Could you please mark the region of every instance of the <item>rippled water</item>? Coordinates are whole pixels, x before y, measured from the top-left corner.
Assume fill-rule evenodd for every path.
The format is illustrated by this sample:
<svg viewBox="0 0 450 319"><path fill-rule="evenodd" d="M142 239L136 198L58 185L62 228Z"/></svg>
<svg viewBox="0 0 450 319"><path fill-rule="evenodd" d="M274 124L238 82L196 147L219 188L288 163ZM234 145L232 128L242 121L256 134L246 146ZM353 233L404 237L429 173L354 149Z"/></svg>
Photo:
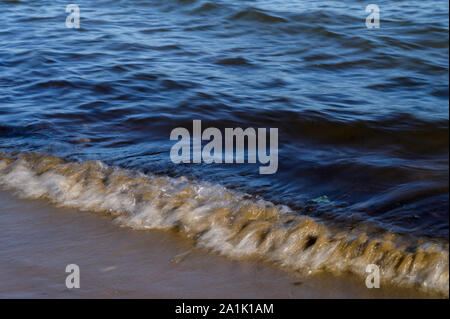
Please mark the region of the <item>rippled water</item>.
<svg viewBox="0 0 450 319"><path fill-rule="evenodd" d="M448 136L449 109L448 95L448 1L376 1L381 10L381 28L366 29L365 1L289 1L285 0L225 1L180 0L130 1L76 1L81 10L81 29L66 29L66 1L53 1L0 1L3 28L0 32L0 151L35 151L75 160L97 159L108 164L142 172L173 177L186 176L200 182L205 181L288 207L296 214L308 216L342 230L358 229L377 234L387 232L448 243ZM169 159L171 129L181 126L192 130L193 119L202 120L203 127L279 128L279 169L275 175L259 175L255 164L173 164Z"/></svg>

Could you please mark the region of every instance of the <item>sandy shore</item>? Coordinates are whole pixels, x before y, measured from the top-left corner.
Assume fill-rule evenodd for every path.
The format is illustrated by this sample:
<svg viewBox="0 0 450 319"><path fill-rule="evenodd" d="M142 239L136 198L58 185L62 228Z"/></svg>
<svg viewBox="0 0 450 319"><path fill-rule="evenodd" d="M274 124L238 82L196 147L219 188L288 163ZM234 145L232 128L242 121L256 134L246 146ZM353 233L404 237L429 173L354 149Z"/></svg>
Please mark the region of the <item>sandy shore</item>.
<svg viewBox="0 0 450 319"><path fill-rule="evenodd" d="M19 200L10 193L0 192L0 297L5 298L214 298L338 298L429 297L410 289L406 290L383 287L379 289L366 289L364 282L350 278L336 278L325 275L312 278L299 278L272 265L255 260L235 261L194 247L190 241L174 233L159 231L138 231L115 225L111 217L65 209L56 208L43 201ZM81 289L67 289L65 285L65 266L73 263L79 265L81 274Z"/></svg>

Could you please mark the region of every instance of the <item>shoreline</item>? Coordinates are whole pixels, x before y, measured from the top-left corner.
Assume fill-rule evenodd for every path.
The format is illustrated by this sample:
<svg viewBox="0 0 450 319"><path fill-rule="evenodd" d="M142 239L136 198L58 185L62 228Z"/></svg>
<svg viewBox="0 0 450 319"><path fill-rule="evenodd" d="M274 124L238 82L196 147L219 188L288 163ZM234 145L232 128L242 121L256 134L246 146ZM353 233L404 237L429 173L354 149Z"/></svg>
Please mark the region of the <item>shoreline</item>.
<svg viewBox="0 0 450 319"><path fill-rule="evenodd" d="M27 199L42 199L59 207L109 216L116 224L135 230L168 230L190 239L198 247L235 260L261 259L270 264L285 268L290 273L310 277L326 273L336 282L335 278L345 278L344 283L352 277L360 286L368 275L366 271L369 264L379 265L381 285L422 291L426 293L448 296L448 242L434 242L426 238L411 239L389 232L376 234L367 229L338 229L306 215L296 213L286 206L272 203L259 198L248 197L245 193L230 190L218 184L199 182L183 177L158 176L107 165L100 161L72 162L54 156L30 152L20 152L10 155L0 153L0 183L6 190L10 190Z"/></svg>
<svg viewBox="0 0 450 319"><path fill-rule="evenodd" d="M336 278L325 274L306 278L301 278L258 260L232 260L193 246L189 240L173 232L155 230L139 231L115 225L111 217L94 213L82 212L72 209L56 208L41 200L21 200L7 192L0 191L1 242L0 257L1 268L0 275L1 282L0 297L5 298L428 298L439 297L421 293L412 289L399 289L393 288L367 289L363 283L350 278ZM80 266L81 289L66 289L65 284L65 266L74 262Z"/></svg>

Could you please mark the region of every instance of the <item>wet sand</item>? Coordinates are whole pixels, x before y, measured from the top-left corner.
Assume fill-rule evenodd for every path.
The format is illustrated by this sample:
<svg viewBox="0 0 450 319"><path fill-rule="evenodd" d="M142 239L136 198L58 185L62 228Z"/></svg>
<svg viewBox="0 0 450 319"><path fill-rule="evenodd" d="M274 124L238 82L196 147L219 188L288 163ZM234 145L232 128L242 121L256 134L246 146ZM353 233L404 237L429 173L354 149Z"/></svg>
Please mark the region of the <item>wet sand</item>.
<svg viewBox="0 0 450 319"><path fill-rule="evenodd" d="M173 232L155 231L137 231L114 224L111 217L68 209L57 208L38 200L21 200L9 193L0 192L0 289L0 297L5 298L334 298L433 297L418 293L410 289L367 289L363 282L347 278L335 278L325 275L312 278L299 278L272 265L257 260L235 261L194 247L190 241ZM80 266L81 289L67 289L65 285L65 266L74 263Z"/></svg>

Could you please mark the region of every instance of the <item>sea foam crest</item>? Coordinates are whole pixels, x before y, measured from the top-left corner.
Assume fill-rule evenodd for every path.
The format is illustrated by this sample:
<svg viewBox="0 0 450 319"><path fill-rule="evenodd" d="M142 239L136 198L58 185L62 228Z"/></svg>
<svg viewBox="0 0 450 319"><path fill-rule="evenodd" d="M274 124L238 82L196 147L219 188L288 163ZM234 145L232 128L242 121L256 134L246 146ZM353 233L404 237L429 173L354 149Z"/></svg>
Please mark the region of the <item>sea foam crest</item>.
<svg viewBox="0 0 450 319"><path fill-rule="evenodd" d="M425 239L410 240L393 233L375 235L356 230L350 232L333 230L323 223L306 216L298 215L287 207L251 197L215 184L193 181L185 177L176 178L146 174L109 166L99 161L69 162L57 157L34 153L21 152L12 154L0 153L0 185L26 198L45 199L59 206L76 208L81 210L111 214L119 224L137 229L169 229L176 230L193 239L198 245L233 258L258 257L304 275L314 274L323 271L337 275L350 272L361 277L366 277L365 269L369 263L380 266L382 283L407 287L415 287L423 290L448 296L449 290L448 243L435 242Z"/></svg>

